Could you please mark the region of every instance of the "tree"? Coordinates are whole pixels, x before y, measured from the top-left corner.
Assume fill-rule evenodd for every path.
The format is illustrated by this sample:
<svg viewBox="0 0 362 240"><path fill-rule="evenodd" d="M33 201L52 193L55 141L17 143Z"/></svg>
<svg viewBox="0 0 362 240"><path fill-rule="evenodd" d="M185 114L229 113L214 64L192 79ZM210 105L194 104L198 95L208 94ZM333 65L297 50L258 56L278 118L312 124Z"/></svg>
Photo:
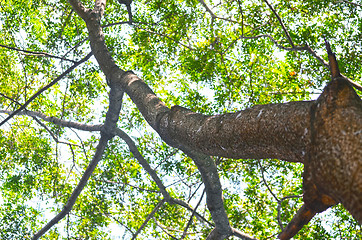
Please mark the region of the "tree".
<svg viewBox="0 0 362 240"><path fill-rule="evenodd" d="M359 238L362 217L362 168L362 102L354 88L362 89L356 82L361 82L361 4L344 1L223 1L219 3L208 1L134 1L126 8L115 1L9 1L1 3L0 108L3 115L1 134L1 238L50 239L111 239L111 227L116 223L125 239L224 239L228 237L237 239L272 238L288 239L295 235L300 239L339 238ZM324 37L331 42L337 54L338 63ZM328 209L327 217L319 217L318 213Z"/></svg>

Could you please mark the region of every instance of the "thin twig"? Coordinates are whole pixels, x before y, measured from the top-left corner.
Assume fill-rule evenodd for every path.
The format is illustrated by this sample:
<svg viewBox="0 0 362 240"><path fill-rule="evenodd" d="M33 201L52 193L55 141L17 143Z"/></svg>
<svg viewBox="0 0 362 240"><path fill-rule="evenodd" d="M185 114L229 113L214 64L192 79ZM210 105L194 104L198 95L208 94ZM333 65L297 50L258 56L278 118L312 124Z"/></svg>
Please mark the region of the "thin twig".
<svg viewBox="0 0 362 240"><path fill-rule="evenodd" d="M111 184L123 185L130 186L128 187L139 189L141 191L143 191L155 193L161 193L160 191L149 189L142 188L137 186L135 186L131 184L123 182L118 182L107 180L99 180L99 181Z"/></svg>
<svg viewBox="0 0 362 240"><path fill-rule="evenodd" d="M268 22L266 22L262 24L257 27L256 27L249 31L244 34L243 30L242 29L242 33L240 37L238 37L231 42L223 51L222 54L224 54L239 40L245 37L245 34L249 34L266 25L270 23Z"/></svg>
<svg viewBox="0 0 362 240"><path fill-rule="evenodd" d="M262 175L262 179L268 190L277 202L279 202L279 200L273 192L266 181L264 175L264 171L262 166L261 163L260 159L258 159L258 163L261 170Z"/></svg>
<svg viewBox="0 0 362 240"><path fill-rule="evenodd" d="M354 3L349 1L343 0L342 1L338 1L335 3L342 2L347 3L358 7L362 7L362 5L360 4Z"/></svg>
<svg viewBox="0 0 362 240"><path fill-rule="evenodd" d="M280 17L276 11L270 3L266 0L263 1L269 6L269 7L277 18L281 26L282 27L288 41L293 48L295 47L293 42L288 31L282 21Z"/></svg>
<svg viewBox="0 0 362 240"><path fill-rule="evenodd" d="M134 25L137 28L143 31L153 34L163 37L164 37L175 42L180 45L191 50L194 50L194 48L179 41L174 39L171 37L165 34L163 34L156 32Z"/></svg>
<svg viewBox="0 0 362 240"><path fill-rule="evenodd" d="M242 36L238 38L241 39L256 39L265 37L270 39L278 48L289 51L301 51L306 50L305 47L297 46L293 46L292 48L288 47L285 47L278 43L278 41L274 39L271 35L267 34L260 34L262 35L252 36Z"/></svg>
<svg viewBox="0 0 362 240"><path fill-rule="evenodd" d="M106 214L106 216L111 218L116 222L122 226L126 228L126 230L127 230L131 233L132 237L134 234L132 230L133 229L131 229L126 225L121 222L113 216L111 215L113 214L108 213L104 213L105 216Z"/></svg>
<svg viewBox="0 0 362 240"><path fill-rule="evenodd" d="M183 181L184 180L190 177L197 175L198 173L196 170L194 173L189 176L187 176L183 178L171 183L166 186L166 188L167 188L176 184Z"/></svg>
<svg viewBox="0 0 362 240"><path fill-rule="evenodd" d="M65 71L50 83L46 85L46 86L42 88L31 97L18 109L11 114L4 120L0 123L0 127L1 126L14 116L18 114L21 111L25 109L28 104L29 104L42 93L51 87L59 81L69 73L71 72L78 66L86 61L93 55L92 52L85 57L79 61L74 64Z"/></svg>
<svg viewBox="0 0 362 240"><path fill-rule="evenodd" d="M162 226L153 216L152 220L153 219L157 226L161 228L161 230L167 234L167 235L173 239L177 240L177 238L171 234L165 229L168 227Z"/></svg>
<svg viewBox="0 0 362 240"><path fill-rule="evenodd" d="M14 47L11 47L6 45L0 44L0 47L6 48L12 50L20 52L23 52L25 56L26 55L32 56L47 57L54 58L67 61L74 63L77 63L77 61L73 60L63 57L56 56L45 52L40 52L25 50Z"/></svg>
<svg viewBox="0 0 362 240"><path fill-rule="evenodd" d="M31 116L34 120L48 132L54 140L54 141L58 143L65 144L72 146L72 145L80 147L76 144L74 144L69 142L65 142L58 139L50 129L35 116ZM21 104L16 100L9 97L4 94L0 93L0 96L4 96L3 97L8 99L18 105L21 106ZM3 111L9 114L13 113L11 112L13 111L1 110L0 111L1 114ZM28 112L28 111L25 107L25 111L22 112Z"/></svg>
<svg viewBox="0 0 362 240"><path fill-rule="evenodd" d="M210 14L212 18L217 18L217 17L207 5L204 0L198 0L203 6L208 13L209 11L209 15Z"/></svg>
<svg viewBox="0 0 362 240"><path fill-rule="evenodd" d="M278 223L282 231L283 231L283 226L281 221L280 216L281 203L285 200L291 198L301 197L297 195L288 196L281 198L283 199L278 199L274 193L273 193L265 179L264 174L263 168L261 164L260 160L258 160L259 166L261 170L262 176L263 181L266 186L268 190L272 195L278 203L277 210L278 213L277 218Z"/></svg>
<svg viewBox="0 0 362 240"><path fill-rule="evenodd" d="M106 28L119 25L130 24L130 22L128 21L124 21L122 22L118 22L106 24L101 26L102 28ZM139 22L132 21L132 25L137 24L141 25L145 25L150 26L148 25L154 26L158 26L161 24L155 23Z"/></svg>
<svg viewBox="0 0 362 240"><path fill-rule="evenodd" d="M75 45L68 50L63 56L64 57L70 53L72 51L78 47L86 41L89 40L89 37L87 37L81 40Z"/></svg>
<svg viewBox="0 0 362 240"><path fill-rule="evenodd" d="M177 199L171 198L169 202L171 204L177 204L181 206L186 208L188 210L192 212L193 212L193 208L191 207L185 202L179 199ZM214 227L215 225L206 219L201 215L197 212L195 212L196 217L201 221L208 223L208 225L212 226Z"/></svg>
<svg viewBox="0 0 362 240"><path fill-rule="evenodd" d="M85 148L85 146L82 139L81 138L75 130L71 129L70 129L77 137L79 140L80 141L82 150L86 160L89 161L88 159L87 152Z"/></svg>
<svg viewBox="0 0 362 240"><path fill-rule="evenodd" d="M186 237L187 231L190 226L192 222L192 220L196 212L196 211L200 204L203 199L205 192L205 188L204 191L203 191L197 204L192 212L192 213L186 226L180 239L182 240L183 239Z"/></svg>
<svg viewBox="0 0 362 240"><path fill-rule="evenodd" d="M132 240L136 239L137 235L139 234L149 221L150 219L154 217L154 215L165 202L165 199L162 199L155 207L152 211L147 217L143 223L133 236L132 239Z"/></svg>
<svg viewBox="0 0 362 240"><path fill-rule="evenodd" d="M58 139L50 129L43 123L38 119L36 117L32 117L36 122L48 132L56 143L64 144L80 147L78 144L76 144L68 142L63 141Z"/></svg>
<svg viewBox="0 0 362 240"><path fill-rule="evenodd" d="M202 185L204 183L200 182L197 182L191 185L194 185L198 184L197 188L196 188L192 194L188 197L188 202L190 202L190 201L194 196L198 190ZM191 188L192 186L190 187L190 191L191 193Z"/></svg>
<svg viewBox="0 0 362 240"><path fill-rule="evenodd" d="M207 5L204 0L198 0L203 6L207 12L211 15L212 21L212 23L214 19L218 19L233 23L240 24L238 21L234 20L228 18L220 17L214 14L212 11ZM244 25L243 20L242 18L242 24L240 25Z"/></svg>

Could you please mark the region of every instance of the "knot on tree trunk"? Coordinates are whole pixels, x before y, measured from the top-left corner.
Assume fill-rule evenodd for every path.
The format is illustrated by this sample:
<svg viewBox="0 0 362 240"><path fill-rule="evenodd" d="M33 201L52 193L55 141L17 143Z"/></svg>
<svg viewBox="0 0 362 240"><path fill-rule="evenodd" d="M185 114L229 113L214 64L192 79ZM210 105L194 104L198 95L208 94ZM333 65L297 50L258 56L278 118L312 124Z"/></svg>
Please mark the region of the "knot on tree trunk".
<svg viewBox="0 0 362 240"><path fill-rule="evenodd" d="M321 212L333 205L340 203L361 223L362 221L362 166L362 103L360 98L344 78L339 77L332 80L327 86L324 91L311 109L311 139L309 149L309 156L305 162L303 183L304 189L304 201L307 207L313 211L317 212Z"/></svg>
<svg viewBox="0 0 362 240"><path fill-rule="evenodd" d="M310 123L311 135L311 139L308 149L308 155L304 163L303 183L304 193L303 198L304 204L288 225L279 236L280 239L289 239L295 235L298 231L312 219L316 213L322 212L334 205L340 203L345 207L360 224L362 223L362 130L362 101L347 81L341 77L336 77L328 84L319 98L311 108L311 119Z"/></svg>

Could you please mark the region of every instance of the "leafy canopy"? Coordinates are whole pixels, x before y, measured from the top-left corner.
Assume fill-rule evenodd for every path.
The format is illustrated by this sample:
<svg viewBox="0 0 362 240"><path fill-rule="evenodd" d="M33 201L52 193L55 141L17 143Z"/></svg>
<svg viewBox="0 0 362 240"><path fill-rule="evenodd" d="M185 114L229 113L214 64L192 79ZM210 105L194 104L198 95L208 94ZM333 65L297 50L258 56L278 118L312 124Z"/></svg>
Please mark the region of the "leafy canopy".
<svg viewBox="0 0 362 240"><path fill-rule="evenodd" d="M107 3L102 23L107 46L120 68L136 72L168 106L179 105L200 113L213 114L236 111L253 105L311 99L316 97L330 78L328 70L315 56L306 50L294 51L277 17L264 1L205 1L211 13L197 0L173 1L168 0L132 1L133 24L129 26L127 9L114 0ZM16 116L0 129L0 239L29 238L54 215L62 209L93 155L99 133L75 130L27 116ZM0 110L15 110L30 97L90 51L86 26L67 1L13 0L0 2ZM147 173L134 158L122 140L113 138L96 170L69 215L45 235L46 239L88 238L95 239L130 238L140 227L148 215L162 199L159 189ZM268 188L280 199L287 196L300 196L302 192L301 174L303 165L279 161L237 160L216 158L224 192L225 207L232 226L260 239L273 238L280 231L277 220L279 206L283 225L288 223L302 203L301 197L288 198L279 205ZM326 59L323 36L329 40L335 48L342 73L361 84L362 38L362 2L298 0L294 1L273 1L272 5L282 20L295 46L310 46L321 58ZM109 88L94 58L77 68L27 106L27 110L36 111L65 120L88 124L104 123ZM131 101L125 99L118 125L132 137L141 153L156 171L173 197L184 201L195 207L203 191L200 175L191 160L178 151L167 146L149 127ZM337 206L316 218L294 239L351 239L358 235L361 228L341 206ZM167 229L168 234L180 238L192 213L181 206L165 203L154 216L139 235L143 239L166 239L170 237L161 229ZM204 238L214 226L194 218L185 239ZM197 211L212 222L203 199ZM81 1L91 9L94 1Z"/></svg>

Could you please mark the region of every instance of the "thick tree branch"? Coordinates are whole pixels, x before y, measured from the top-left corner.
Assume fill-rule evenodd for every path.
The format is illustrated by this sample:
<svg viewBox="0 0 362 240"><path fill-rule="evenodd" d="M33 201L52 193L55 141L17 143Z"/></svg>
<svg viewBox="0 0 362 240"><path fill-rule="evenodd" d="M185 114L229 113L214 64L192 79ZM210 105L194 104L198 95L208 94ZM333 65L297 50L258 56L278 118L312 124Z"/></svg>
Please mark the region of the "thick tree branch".
<svg viewBox="0 0 362 240"><path fill-rule="evenodd" d="M305 225L315 216L316 212L309 209L304 205L298 211L291 221L287 226L277 237L281 240L287 240L293 237L297 233L298 233L301 228Z"/></svg>
<svg viewBox="0 0 362 240"><path fill-rule="evenodd" d="M131 72L125 72L116 65L105 44L103 32L99 23L101 13L95 13L96 16L86 19L92 50L102 70L110 81L111 88L116 86L125 91L130 97L147 121L160 135L166 143L182 150L192 158L201 173L207 194L207 203L215 224L215 230L211 232L208 239L222 239L233 234L223 204L221 186L214 160L207 155L215 155L232 158L276 158L289 161L303 162L311 155L306 156L312 145L311 143L311 118L312 110L316 105L316 101L279 104L260 105L235 113L231 113L213 116L207 116L195 113L187 109L177 106L169 109L140 78ZM294 51L305 50L301 47L292 47ZM317 148L315 148L313 154L317 155ZM319 160L312 158L311 162Z"/></svg>
<svg viewBox="0 0 362 240"><path fill-rule="evenodd" d="M257 159L270 158L276 158L291 161L303 162L309 138L308 127L309 109L314 102L290 102L292 103L278 104L260 105L238 112L212 116L208 116L192 112L189 110L178 106L171 108L171 113L161 119L161 128L160 132L165 135L165 139L169 138L174 139L183 144L188 144L190 148L197 149L205 154L233 158L253 158Z"/></svg>
<svg viewBox="0 0 362 240"><path fill-rule="evenodd" d="M21 111L25 109L28 104L29 104L37 97L42 93L51 87L59 81L69 73L75 69L76 67L85 62L92 56L92 53L89 53L89 54L79 61L74 64L65 71L55 79L51 82L45 86L32 96L19 108L11 114L4 120L0 123L0 126L7 122L10 119Z"/></svg>
<svg viewBox="0 0 362 240"><path fill-rule="evenodd" d="M207 195L207 205L212 217L215 224L215 232L218 238L211 238L209 239L221 240L226 238L232 234L232 230L224 206L222 194L222 188L217 170L216 165L214 161L211 157L187 148L180 149L189 156L194 162L201 174L202 179L204 184Z"/></svg>
<svg viewBox="0 0 362 240"><path fill-rule="evenodd" d="M131 72L123 76L122 86L137 106L147 121L160 135L168 144L179 148L186 145L197 150L209 155L215 155L232 158L276 158L291 161L303 162L306 152L305 148L309 140L309 109L314 102L297 102L282 104L259 105L236 113L230 113L221 115L209 116L199 114L178 106L173 107L172 110L168 109L144 82Z"/></svg>
<svg viewBox="0 0 362 240"><path fill-rule="evenodd" d="M125 72L118 68L106 47L101 27L97 21L90 19L87 22L92 50L103 71L110 80L110 85L120 85L131 98L147 121L161 136L168 144L181 149L192 158L201 173L207 194L207 204L216 226L215 230L209 235L221 240L233 234L223 205L221 184L218 175L216 166L212 158L199 152L200 149L207 154L237 157L246 157L257 158L276 157L293 161L303 161L304 147L308 138L307 120L309 103L302 103L285 105L267 106L252 110L246 114L242 112L225 117L227 115L213 116L204 116L176 106L170 111L148 86L132 72ZM265 130L260 125L270 126L271 122L275 124ZM224 136L225 131L230 136L217 140L215 139ZM254 126L242 129L243 125ZM209 143L208 138L218 143ZM295 112L301 114L296 119ZM258 133L263 135L261 142ZM291 115L295 121L290 121ZM283 114L278 115L279 111ZM230 127L234 124L235 128Z"/></svg>
<svg viewBox="0 0 362 240"><path fill-rule="evenodd" d="M98 163L101 159L104 151L106 147L107 143L114 135L113 131L116 127L118 119L122 104L123 92L122 90L116 87L112 87L109 96L109 108L106 114L106 118L105 123L101 129L101 137L97 146L96 151L92 159L84 173L77 186L73 191L62 211L59 213L47 224L38 232L34 235L32 239L35 240L39 238L62 219L70 212L76 201L78 197L86 185L91 175L96 167Z"/></svg>
<svg viewBox="0 0 362 240"><path fill-rule="evenodd" d="M296 195L292 195L290 196L286 196L282 198L279 201L278 199L277 214L278 212L277 216L277 220L280 227L283 232L284 228L280 217L281 215L281 205L284 200L291 198L299 198L303 196Z"/></svg>
<svg viewBox="0 0 362 240"><path fill-rule="evenodd" d="M100 139L94 155L92 160L89 164L81 179L71 195L68 200L62 211L60 212L40 230L32 237L32 240L36 240L38 239L43 235L52 227L56 224L62 219L70 212L76 201L76 200L87 183L97 164L100 160L105 149L108 141L109 139L106 135L102 135Z"/></svg>
<svg viewBox="0 0 362 240"><path fill-rule="evenodd" d="M82 1L76 0L68 0L68 1L72 6L73 8L81 18L85 20L85 19L89 17L88 13L90 10L85 7L84 6L81 2Z"/></svg>
<svg viewBox="0 0 362 240"><path fill-rule="evenodd" d="M167 193L166 188L162 182L162 181L158 176L156 172L151 167L147 161L138 150L137 147L132 139L124 132L121 129L117 128L115 130L115 134L119 137L125 141L129 148L129 149L134 156L138 161L139 163L146 171L152 178L159 188L166 201L170 201L170 196L168 192Z"/></svg>

